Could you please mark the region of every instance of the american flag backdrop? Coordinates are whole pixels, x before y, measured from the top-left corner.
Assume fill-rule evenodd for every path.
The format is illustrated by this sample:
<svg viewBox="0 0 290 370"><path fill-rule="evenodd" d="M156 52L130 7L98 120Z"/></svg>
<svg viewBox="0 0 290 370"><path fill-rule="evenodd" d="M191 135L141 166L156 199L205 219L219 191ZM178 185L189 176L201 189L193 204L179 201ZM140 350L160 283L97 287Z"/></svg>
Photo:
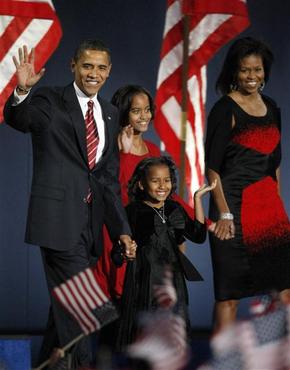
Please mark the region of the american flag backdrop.
<svg viewBox="0 0 290 370"><path fill-rule="evenodd" d="M40 70L52 54L57 47L62 35L62 29L51 0L1 0L0 3L0 123L3 119L2 113L5 102L15 87L16 83L15 67L12 61L12 55L18 55L18 48L27 45L29 50L35 47L36 54L35 67L36 71Z"/></svg>
<svg viewBox="0 0 290 370"><path fill-rule="evenodd" d="M192 194L203 183L204 167L204 155L203 140L205 124L206 80L206 66L208 62L218 50L230 40L245 29L249 24L246 0L168 0L160 62L157 84L156 103L155 127L164 145L164 149L172 156L178 166L180 166L180 152L182 136L181 131L181 114L183 47L183 18L185 14L189 15L189 35L187 89L187 98L188 96L185 147L185 177L189 198L192 199Z"/></svg>

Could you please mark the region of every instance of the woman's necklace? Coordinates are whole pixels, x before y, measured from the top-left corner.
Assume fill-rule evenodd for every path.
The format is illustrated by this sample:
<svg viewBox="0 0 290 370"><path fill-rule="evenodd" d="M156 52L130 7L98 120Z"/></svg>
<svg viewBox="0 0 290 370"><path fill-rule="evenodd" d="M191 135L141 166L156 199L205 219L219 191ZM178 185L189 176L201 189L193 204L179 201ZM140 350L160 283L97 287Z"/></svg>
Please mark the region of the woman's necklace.
<svg viewBox="0 0 290 370"><path fill-rule="evenodd" d="M146 204L151 207L160 218L161 219L163 224L167 223L166 222L165 213L165 204L161 207L158 209L155 208L147 203Z"/></svg>

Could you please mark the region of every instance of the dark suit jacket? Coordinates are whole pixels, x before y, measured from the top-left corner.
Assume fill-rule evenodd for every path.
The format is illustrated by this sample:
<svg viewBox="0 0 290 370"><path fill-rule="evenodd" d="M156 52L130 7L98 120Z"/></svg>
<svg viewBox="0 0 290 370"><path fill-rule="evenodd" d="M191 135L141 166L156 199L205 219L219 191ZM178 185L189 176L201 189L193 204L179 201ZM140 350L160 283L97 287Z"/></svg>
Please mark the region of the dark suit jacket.
<svg viewBox="0 0 290 370"><path fill-rule="evenodd" d="M87 220L88 206L85 202L89 187L93 193L92 211L93 215L93 229L95 240L99 239L104 221L113 239L117 238L121 234L130 234L127 218L120 199L120 188L118 180L119 162L119 156L117 142L118 128L118 113L115 107L99 97L105 125L105 147L102 157L92 171L88 168L86 145L86 136L84 118L72 83L68 87L41 88L17 106L12 106L13 96L10 97L5 106L4 115L6 123L16 129L25 133L30 132L32 136L33 154L33 173L30 202L29 206L25 242L59 250L66 250L72 247L78 240ZM101 254L102 248L97 246L97 255Z"/></svg>

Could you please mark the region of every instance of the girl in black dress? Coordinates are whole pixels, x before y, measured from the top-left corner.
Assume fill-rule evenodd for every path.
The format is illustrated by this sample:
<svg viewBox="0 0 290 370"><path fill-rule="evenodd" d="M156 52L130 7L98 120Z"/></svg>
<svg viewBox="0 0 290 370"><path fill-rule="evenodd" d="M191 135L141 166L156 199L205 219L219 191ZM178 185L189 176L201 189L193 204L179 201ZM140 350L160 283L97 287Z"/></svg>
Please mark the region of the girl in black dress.
<svg viewBox="0 0 290 370"><path fill-rule="evenodd" d="M171 194L176 190L176 179L174 163L167 157L153 157L142 160L137 166L129 183L129 197L131 201L126 209L134 240L137 244L136 259L128 263L121 306L121 316L117 342L117 346L119 350L131 343L135 339L137 315L141 312L156 309L158 305L153 293L153 286L161 283L165 266L170 266L173 273L173 283L176 289L180 315L184 317L189 324L187 308L188 302L187 290L182 266L180 261L178 245L182 243L186 238L197 243L204 243L206 236L206 228L201 197L215 187L215 183L210 186L203 185L194 195L195 208L195 217L194 221L189 217L181 205L171 199ZM118 254L115 249L114 260Z"/></svg>
<svg viewBox="0 0 290 370"><path fill-rule="evenodd" d="M216 331L235 321L239 299L275 290L279 291L283 301L290 301L290 224L281 199L279 187L281 152L281 132L280 111L275 102L261 92L269 77L273 56L271 51L264 43L249 37L236 40L229 49L217 83L217 89L224 95L214 106L209 115L205 150L207 175L210 182L217 180L217 185L212 194L210 205L210 218L216 222L214 234L210 235L216 301L214 314Z"/></svg>

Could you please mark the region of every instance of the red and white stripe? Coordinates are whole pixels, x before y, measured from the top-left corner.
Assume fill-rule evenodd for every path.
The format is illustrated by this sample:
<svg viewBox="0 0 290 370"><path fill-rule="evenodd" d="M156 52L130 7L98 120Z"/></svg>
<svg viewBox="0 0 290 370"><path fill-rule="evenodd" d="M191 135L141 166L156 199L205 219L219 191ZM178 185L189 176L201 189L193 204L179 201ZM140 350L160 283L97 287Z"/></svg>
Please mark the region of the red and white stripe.
<svg viewBox="0 0 290 370"><path fill-rule="evenodd" d="M210 345L212 352L212 360L198 368L198 370L215 370L217 367L226 369L233 368L237 368L245 370L264 369L290 369L290 304L285 305L280 302L273 300L269 305L268 310L264 308L264 312L259 311L249 320L237 321L230 326L221 331L211 339ZM240 358L237 362L236 367L233 362L233 358L238 358L238 353ZM255 306L258 302L254 301Z"/></svg>
<svg viewBox="0 0 290 370"><path fill-rule="evenodd" d="M206 66L211 57L216 53L218 49L246 28L249 24L246 4L246 0L213 0L209 1L199 0L168 0L160 62L157 82L155 127L164 145L162 149L167 151L173 158L178 166L180 165L181 124L182 72L183 38L183 14L190 14L189 50L188 54L189 60L189 65L187 89L188 97L186 135L186 165L185 170L189 199L192 199L192 193L203 183L204 169L204 148L203 144L205 123L206 80Z"/></svg>
<svg viewBox="0 0 290 370"><path fill-rule="evenodd" d="M86 125L86 134L87 148L87 152L89 167L91 170L95 165L95 164L97 149L99 141L98 131L94 117L93 110L94 103L90 100L88 103L88 110L87 110L85 119Z"/></svg>
<svg viewBox="0 0 290 370"><path fill-rule="evenodd" d="M147 312L147 317L143 318L142 328L140 328L136 341L127 348L128 355L133 358L143 359L148 362L151 370L176 370L183 369L188 362L190 355L190 353L186 336L186 325L184 320L181 316L174 314L169 311L155 311L149 315Z"/></svg>
<svg viewBox="0 0 290 370"><path fill-rule="evenodd" d="M110 301L109 300L97 283L96 278L91 268L87 268L87 269L76 275L59 286L53 289L53 294L58 300L76 320L85 334L89 334L100 328L101 324L92 311L101 307L106 303Z"/></svg>
<svg viewBox="0 0 290 370"><path fill-rule="evenodd" d="M12 61L12 55L18 55L18 48L27 45L29 49L34 48L37 56L35 63L35 67L36 71L40 70L52 54L57 47L62 35L61 27L51 0L1 0L0 3L0 123L3 119L2 111L5 103L15 87L16 83L16 75L15 67Z"/></svg>
<svg viewBox="0 0 290 370"><path fill-rule="evenodd" d="M162 284L154 285L154 296L159 306L164 309L170 309L174 307L174 306L177 302L177 295L176 290L173 284L173 276L172 272L168 266L164 271L164 275L162 280Z"/></svg>

